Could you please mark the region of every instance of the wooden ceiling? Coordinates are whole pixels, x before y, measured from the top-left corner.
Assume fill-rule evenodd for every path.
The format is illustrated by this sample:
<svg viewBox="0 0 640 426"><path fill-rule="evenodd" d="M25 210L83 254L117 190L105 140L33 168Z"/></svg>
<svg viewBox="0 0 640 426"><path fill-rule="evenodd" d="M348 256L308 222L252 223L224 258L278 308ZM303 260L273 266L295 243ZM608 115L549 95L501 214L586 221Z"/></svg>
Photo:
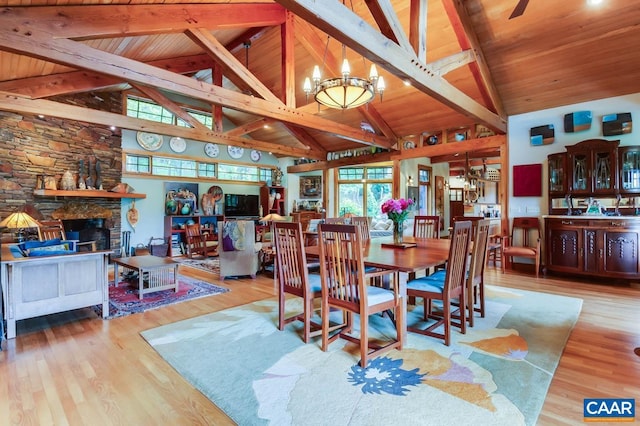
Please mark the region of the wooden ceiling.
<svg viewBox="0 0 640 426"><path fill-rule="evenodd" d="M271 151L276 155L325 159L330 152L371 145L402 151L403 157L430 156L428 147L403 151L404 141L410 140L420 144L421 136L480 124L499 135L505 133L507 116L585 101L640 92L640 56L635 52L640 35L640 9L635 1L605 0L598 6L588 6L585 0L566 2L530 1L521 16L509 19L519 0L308 0L206 1L100 0L20 0L0 3L0 110L50 115L102 124ZM365 77L372 62L376 64L387 85L382 101L377 98L365 107L343 111L324 108L306 98L301 86L315 64L324 65L325 77L338 75L343 43L354 75ZM192 128L180 128L62 104L47 98L83 92L97 93L108 90L127 90L156 101L189 123ZM185 113L187 106L211 111L222 129L207 129ZM441 149L433 152L443 160L451 151ZM371 125L376 133L361 130L362 121ZM494 144L487 139L487 153L495 152ZM471 147L482 151L484 143L480 140Z"/></svg>

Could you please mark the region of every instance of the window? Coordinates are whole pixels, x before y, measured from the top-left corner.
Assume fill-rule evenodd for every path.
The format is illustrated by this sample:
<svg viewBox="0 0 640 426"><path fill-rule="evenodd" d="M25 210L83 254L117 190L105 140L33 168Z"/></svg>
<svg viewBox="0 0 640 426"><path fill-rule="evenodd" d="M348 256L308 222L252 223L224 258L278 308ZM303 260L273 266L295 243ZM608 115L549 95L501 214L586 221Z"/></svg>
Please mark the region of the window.
<svg viewBox="0 0 640 426"><path fill-rule="evenodd" d="M354 167L342 168L338 170L338 212L340 215L351 214L358 216L369 216L374 217L380 215L380 206L387 199L391 198L392 194L392 188L393 168L390 166L377 166L373 167Z"/></svg>
<svg viewBox="0 0 640 426"><path fill-rule="evenodd" d="M151 168L150 166L151 162L151 158L148 156L136 155L132 155L126 154L125 170L126 172L137 173L151 173Z"/></svg>
<svg viewBox="0 0 640 426"><path fill-rule="evenodd" d="M259 179L258 167L240 165L218 164L218 178L224 180L230 180L250 182L259 182Z"/></svg>
<svg viewBox="0 0 640 426"><path fill-rule="evenodd" d="M212 163L198 163L198 176L201 177L214 178L216 177L215 168L216 165Z"/></svg>
<svg viewBox="0 0 640 426"><path fill-rule="evenodd" d="M196 161L190 160L184 160L175 158L155 157L154 156L152 170L154 175L159 175L177 177L196 177Z"/></svg>
<svg viewBox="0 0 640 426"><path fill-rule="evenodd" d="M168 110L157 104L151 101L131 96L127 96L126 102L127 116L134 117L151 121L176 125L182 127L191 127L191 126ZM187 113L211 130L213 127L213 116L209 113L187 109Z"/></svg>
<svg viewBox="0 0 640 426"><path fill-rule="evenodd" d="M137 98L131 97L127 97L127 116L129 116L167 124L174 124L174 115L163 107L152 102Z"/></svg>

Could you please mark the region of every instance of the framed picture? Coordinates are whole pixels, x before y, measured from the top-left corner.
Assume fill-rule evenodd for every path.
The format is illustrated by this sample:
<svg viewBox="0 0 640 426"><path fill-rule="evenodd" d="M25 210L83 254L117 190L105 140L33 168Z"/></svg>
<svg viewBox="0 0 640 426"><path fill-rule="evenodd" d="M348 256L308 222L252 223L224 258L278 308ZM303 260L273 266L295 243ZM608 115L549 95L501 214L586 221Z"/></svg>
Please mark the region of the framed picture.
<svg viewBox="0 0 640 426"><path fill-rule="evenodd" d="M300 176L300 198L320 198L322 195L322 176Z"/></svg>
<svg viewBox="0 0 640 426"><path fill-rule="evenodd" d="M567 114L564 117L564 128L566 133L570 133L588 130L591 128L592 116L592 111L578 111L573 113Z"/></svg>
<svg viewBox="0 0 640 426"><path fill-rule="evenodd" d="M547 145L553 143L555 136L555 132L554 125L551 124L547 125L534 127L530 129L530 145L535 146Z"/></svg>
<svg viewBox="0 0 640 426"><path fill-rule="evenodd" d="M631 133L632 129L632 120L631 113L618 113L616 114L610 114L602 116L602 126L603 136L612 136L624 134Z"/></svg>
<svg viewBox="0 0 640 426"><path fill-rule="evenodd" d="M542 196L542 164L531 164L527 165L519 165L513 166L513 197L526 196Z"/></svg>

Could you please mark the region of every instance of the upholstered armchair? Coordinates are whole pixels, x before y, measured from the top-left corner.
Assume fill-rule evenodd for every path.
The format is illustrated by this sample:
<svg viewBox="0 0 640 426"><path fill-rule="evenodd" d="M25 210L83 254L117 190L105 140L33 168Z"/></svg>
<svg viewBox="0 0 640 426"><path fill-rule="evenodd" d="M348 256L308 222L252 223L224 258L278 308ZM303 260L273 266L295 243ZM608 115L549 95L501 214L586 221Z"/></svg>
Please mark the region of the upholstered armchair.
<svg viewBox="0 0 640 426"><path fill-rule="evenodd" d="M229 276L241 276L248 275L254 279L259 268L259 254L262 244L255 242L255 225L253 221L229 221L225 220L218 223L218 231L219 241L218 252L220 263L220 277L222 281Z"/></svg>

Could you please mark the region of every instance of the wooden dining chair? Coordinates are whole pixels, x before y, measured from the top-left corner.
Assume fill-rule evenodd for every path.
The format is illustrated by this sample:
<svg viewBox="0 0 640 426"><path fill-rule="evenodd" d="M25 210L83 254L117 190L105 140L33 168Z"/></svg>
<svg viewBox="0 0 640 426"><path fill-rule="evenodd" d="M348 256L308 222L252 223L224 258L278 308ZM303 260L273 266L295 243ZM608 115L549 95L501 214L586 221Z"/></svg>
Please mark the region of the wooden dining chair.
<svg viewBox="0 0 640 426"><path fill-rule="evenodd" d="M272 229L273 242L275 249L275 268L277 272L279 317L278 326L280 330L284 330L285 325L298 320L302 321L304 326L303 337L304 342L308 343L311 337L321 334L322 325L311 320L314 310L314 300L321 298L321 275L309 273L305 252L302 228L300 222L274 222ZM286 317L285 311L286 293L302 299L303 311Z"/></svg>
<svg viewBox="0 0 640 426"><path fill-rule="evenodd" d="M342 216L341 217L337 217L329 218L324 219L324 223L331 224L347 224L350 220L350 218Z"/></svg>
<svg viewBox="0 0 640 426"><path fill-rule="evenodd" d="M534 259L536 279L539 277L541 252L541 239L540 222L537 217L517 217L513 219L511 235L502 238L502 257L501 261L502 273L505 273L507 261L511 267L514 257L527 258Z"/></svg>
<svg viewBox="0 0 640 426"><path fill-rule="evenodd" d="M407 283L407 293L408 297L422 298L424 308L423 317L425 321L436 320L425 328L413 325L406 328L410 331L429 336L443 339L445 344L449 347L451 336L451 325L457 326L463 334L466 333L466 290L465 281L467 277L468 257L472 226L470 221L461 221L454 223L446 271L444 281L441 283L428 277L423 277L412 280ZM432 311L430 303L434 300L442 301L442 313L436 314ZM442 334L435 330L442 325L444 329Z"/></svg>
<svg viewBox="0 0 640 426"><path fill-rule="evenodd" d="M474 312L479 312L481 317L485 318L484 275L488 250L489 231L491 223L489 219L481 219L476 221L471 221L472 225L472 231L471 238L473 242L471 245L471 251L468 270L466 276L466 304L467 312L466 316L470 326L474 327ZM427 280L434 281L439 286L444 286L444 282L446 278L446 271L442 270L424 278Z"/></svg>
<svg viewBox="0 0 640 426"><path fill-rule="evenodd" d="M208 240L206 235L202 233L200 223L195 223L193 224L189 224L185 226L185 232L187 255L190 259L195 255L199 255L204 257L217 256L217 242Z"/></svg>
<svg viewBox="0 0 640 426"><path fill-rule="evenodd" d="M319 247L322 285L322 349L327 352L329 343L340 337L360 345L360 367L366 368L368 361L387 351L394 349L402 349L402 333L405 315L399 291L398 270L384 270L380 274L393 274L393 285L391 289L368 285L365 276L363 246L360 234L356 225L323 224L319 226ZM384 342L369 340L369 316L386 311L393 311L396 337ZM338 332L329 337L329 311L337 309L346 313L346 323ZM353 333L353 314L359 315L360 323L359 336Z"/></svg>
<svg viewBox="0 0 640 426"><path fill-rule="evenodd" d="M474 325L474 318L475 312L478 312L483 319L485 316L485 302L484 275L487 257L489 237L489 231L491 224L490 219L481 219L475 223L475 230L473 236L473 245L471 253L471 260L467 277L467 296L466 301L468 322L472 328Z"/></svg>
<svg viewBox="0 0 640 426"><path fill-rule="evenodd" d="M414 217L413 236L419 238L440 238L440 217L437 215L418 215ZM444 269L446 265L438 265L431 270L431 269L425 271L426 276L430 275L433 271ZM416 278L416 272L409 273L408 279L411 280ZM413 298L410 298L409 301L412 305L414 302Z"/></svg>
<svg viewBox="0 0 640 426"><path fill-rule="evenodd" d="M414 221L413 236L420 238L440 238L440 217L436 215L430 216L426 216L415 216Z"/></svg>

